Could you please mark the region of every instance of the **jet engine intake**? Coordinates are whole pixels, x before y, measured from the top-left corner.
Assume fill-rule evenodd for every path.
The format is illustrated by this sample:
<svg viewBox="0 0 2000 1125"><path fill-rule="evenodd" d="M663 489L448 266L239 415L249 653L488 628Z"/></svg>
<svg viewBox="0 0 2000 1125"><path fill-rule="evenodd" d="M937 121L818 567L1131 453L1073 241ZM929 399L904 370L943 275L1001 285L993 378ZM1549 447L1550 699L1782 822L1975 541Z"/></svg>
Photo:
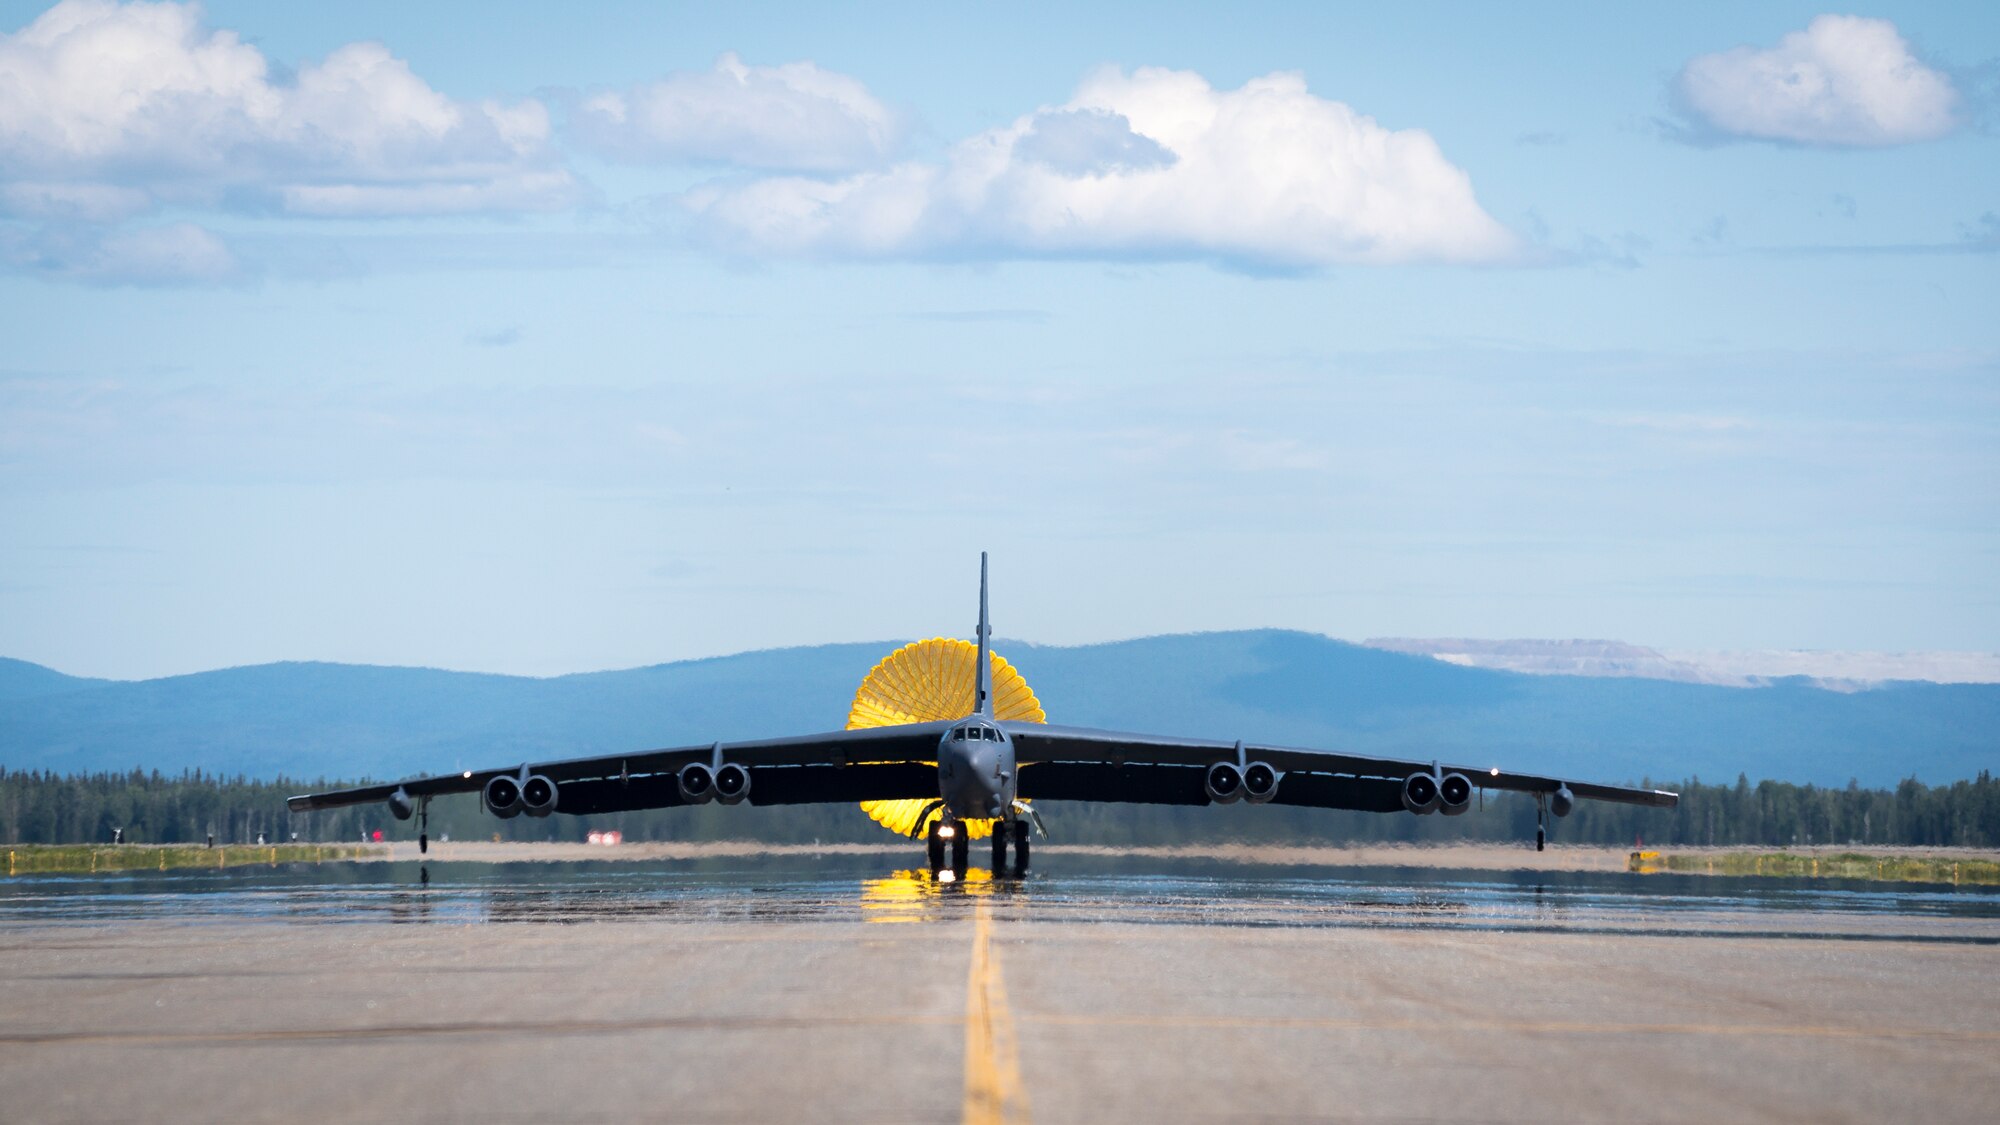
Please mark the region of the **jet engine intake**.
<svg viewBox="0 0 2000 1125"><path fill-rule="evenodd" d="M1401 795L1404 806L1413 813L1420 815L1429 814L1437 809L1439 801L1439 783L1435 775L1428 772L1420 772L1410 775L1405 781Z"/></svg>
<svg viewBox="0 0 2000 1125"><path fill-rule="evenodd" d="M714 771L713 782L716 798L721 804L731 805L739 803L747 797L751 786L751 776L746 767L735 763L725 763Z"/></svg>
<svg viewBox="0 0 2000 1125"><path fill-rule="evenodd" d="M1574 806L1574 796L1571 790L1566 786L1560 786L1549 797L1549 809L1556 817L1566 817L1572 810Z"/></svg>
<svg viewBox="0 0 2000 1125"><path fill-rule="evenodd" d="M1206 793L1213 803L1231 803L1243 797L1243 774L1233 762L1218 762L1211 766L1207 772L1205 780Z"/></svg>
<svg viewBox="0 0 2000 1125"><path fill-rule="evenodd" d="M1438 811L1447 816L1456 816L1465 813L1469 808L1474 787L1464 775L1457 773L1445 774L1438 785Z"/></svg>
<svg viewBox="0 0 2000 1125"><path fill-rule="evenodd" d="M1242 783L1245 799L1252 803L1266 803L1274 797L1282 774L1265 762L1250 762L1243 770Z"/></svg>
<svg viewBox="0 0 2000 1125"><path fill-rule="evenodd" d="M484 789L483 796L488 811L497 817L504 819L514 817L522 811L521 787L515 778L505 775L498 775L489 780Z"/></svg>
<svg viewBox="0 0 2000 1125"><path fill-rule="evenodd" d="M694 804L706 802L714 798L716 789L714 773L707 764L695 762L683 766L678 774L678 784L681 797L685 803Z"/></svg>
<svg viewBox="0 0 2000 1125"><path fill-rule="evenodd" d="M545 817L556 809L558 800L558 787L553 781L545 776L537 774L529 776L521 786L521 801L524 812L533 817Z"/></svg>
<svg viewBox="0 0 2000 1125"><path fill-rule="evenodd" d="M393 816L398 820L409 820L414 812L414 803L405 790L400 787L387 797L387 805Z"/></svg>

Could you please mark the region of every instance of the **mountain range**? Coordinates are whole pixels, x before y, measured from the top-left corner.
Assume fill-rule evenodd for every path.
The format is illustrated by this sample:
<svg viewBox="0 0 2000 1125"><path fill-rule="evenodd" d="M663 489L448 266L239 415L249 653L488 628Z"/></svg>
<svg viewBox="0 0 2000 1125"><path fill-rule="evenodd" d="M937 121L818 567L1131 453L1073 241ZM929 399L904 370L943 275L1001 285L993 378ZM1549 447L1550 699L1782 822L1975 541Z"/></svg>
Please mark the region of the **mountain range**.
<svg viewBox="0 0 2000 1125"><path fill-rule="evenodd" d="M1155 637L1070 648L1000 641L1055 722L1349 750L1547 772L1598 781L1764 778L1829 785L1887 786L1909 776L1933 784L1970 777L2000 762L2000 684L1888 682L1858 690L1827 690L1806 677L1773 678L1745 687L1638 677L1523 674L1286 631L1259 630ZM624 670L538 678L381 666L283 662L141 681L86 680L22 661L0 660L0 767L70 772L140 768L302 778L387 778L517 762L838 728L861 679L898 641L770 650Z"/></svg>

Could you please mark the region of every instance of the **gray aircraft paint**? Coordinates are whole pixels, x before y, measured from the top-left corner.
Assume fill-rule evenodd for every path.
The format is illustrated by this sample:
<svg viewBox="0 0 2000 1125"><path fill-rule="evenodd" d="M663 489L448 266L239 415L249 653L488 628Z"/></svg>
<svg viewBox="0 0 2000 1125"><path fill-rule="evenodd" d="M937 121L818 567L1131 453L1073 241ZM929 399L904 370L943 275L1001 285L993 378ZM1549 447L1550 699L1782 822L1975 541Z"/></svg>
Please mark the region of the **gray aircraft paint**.
<svg viewBox="0 0 2000 1125"><path fill-rule="evenodd" d="M938 752L940 797L950 817L957 819L990 818L1013 820L1018 787L1014 740L994 719L993 685L991 668L987 554L982 551L976 645L976 705L968 721L952 728L940 739Z"/></svg>

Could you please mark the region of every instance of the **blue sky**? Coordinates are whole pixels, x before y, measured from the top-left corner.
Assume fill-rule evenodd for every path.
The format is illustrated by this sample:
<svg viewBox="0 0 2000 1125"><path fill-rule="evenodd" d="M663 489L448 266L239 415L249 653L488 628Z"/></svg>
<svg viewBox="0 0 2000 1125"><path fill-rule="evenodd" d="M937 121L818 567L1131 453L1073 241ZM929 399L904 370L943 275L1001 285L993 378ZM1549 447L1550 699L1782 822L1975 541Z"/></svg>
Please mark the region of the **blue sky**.
<svg viewBox="0 0 2000 1125"><path fill-rule="evenodd" d="M1674 648L2000 649L2000 167L1994 138L2000 11L1990 6L1336 6L832 9L208 4L200 9L0 4L0 653L84 674L139 677L284 658L406 663L545 674L805 643L965 632L977 550L992 550L1001 634L1055 644L1197 629L1282 626L1340 635L1610 637Z"/></svg>

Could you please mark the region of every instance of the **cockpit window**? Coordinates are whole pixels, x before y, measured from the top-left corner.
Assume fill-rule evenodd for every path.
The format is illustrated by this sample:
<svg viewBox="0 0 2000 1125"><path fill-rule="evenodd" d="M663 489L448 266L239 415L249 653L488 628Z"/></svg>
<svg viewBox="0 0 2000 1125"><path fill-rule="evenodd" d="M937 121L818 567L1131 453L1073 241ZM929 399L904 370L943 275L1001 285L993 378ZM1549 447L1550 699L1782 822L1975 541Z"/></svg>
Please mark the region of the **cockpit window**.
<svg viewBox="0 0 2000 1125"><path fill-rule="evenodd" d="M967 736L967 729L962 727L960 728L954 728L951 733L952 740L965 740Z"/></svg>

